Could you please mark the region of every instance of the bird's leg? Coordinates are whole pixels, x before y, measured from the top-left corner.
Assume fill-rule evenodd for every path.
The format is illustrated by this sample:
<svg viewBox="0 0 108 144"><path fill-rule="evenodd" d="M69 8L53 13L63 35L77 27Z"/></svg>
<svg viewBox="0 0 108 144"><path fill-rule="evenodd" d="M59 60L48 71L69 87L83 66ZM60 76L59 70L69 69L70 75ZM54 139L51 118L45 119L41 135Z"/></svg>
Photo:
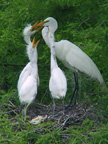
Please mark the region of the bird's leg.
<svg viewBox="0 0 108 144"><path fill-rule="evenodd" d="M25 107L23 113L24 117L24 121L26 121L26 115L27 109L30 104L29 102L26 107L25 105Z"/></svg>
<svg viewBox="0 0 108 144"><path fill-rule="evenodd" d="M53 97L53 115L54 117L55 107L55 101Z"/></svg>
<svg viewBox="0 0 108 144"><path fill-rule="evenodd" d="M64 97L62 100L63 112L63 116L64 114L64 110L65 112L64 105Z"/></svg>
<svg viewBox="0 0 108 144"><path fill-rule="evenodd" d="M23 113L24 119L25 122L26 120L26 116L27 106L25 106L24 109Z"/></svg>
<svg viewBox="0 0 108 144"><path fill-rule="evenodd" d="M75 73L75 78L76 76L75 81L75 92L73 105L74 107L76 104L77 95L79 87L78 82L78 73Z"/></svg>
<svg viewBox="0 0 108 144"><path fill-rule="evenodd" d="M71 106L73 98L75 97L73 105L73 107L76 103L76 101L78 89L78 73L76 72L77 73L74 72L75 85L75 88L70 100L69 104L66 106L65 105L65 109L69 107L70 106Z"/></svg>
<svg viewBox="0 0 108 144"><path fill-rule="evenodd" d="M20 104L19 111L19 115L21 113L22 109L22 104Z"/></svg>

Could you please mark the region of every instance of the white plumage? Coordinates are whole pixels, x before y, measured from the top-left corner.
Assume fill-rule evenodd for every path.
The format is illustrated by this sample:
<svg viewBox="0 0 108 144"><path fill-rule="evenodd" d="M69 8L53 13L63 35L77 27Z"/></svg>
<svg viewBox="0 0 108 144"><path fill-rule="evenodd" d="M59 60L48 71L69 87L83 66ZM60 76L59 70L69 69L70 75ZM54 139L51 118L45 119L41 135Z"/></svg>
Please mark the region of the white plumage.
<svg viewBox="0 0 108 144"><path fill-rule="evenodd" d="M31 36L32 35L36 33L36 30L32 31L31 32L32 26L31 24L27 24L27 25L24 29L23 31L24 39L27 44L30 44L31 42L31 38L30 40Z"/></svg>
<svg viewBox="0 0 108 144"><path fill-rule="evenodd" d="M57 67L52 70L51 71L51 75L49 84L49 88L51 92L52 98L57 99L63 99L65 97L67 89L67 85L66 78L62 70L58 67Z"/></svg>
<svg viewBox="0 0 108 144"><path fill-rule="evenodd" d="M21 73L19 77L18 84L18 89L19 99L21 103L21 104L25 104L26 106L24 110L24 114L26 117L26 111L28 106L32 103L35 98L37 94L38 82L39 84L38 68L37 61L38 57L37 50L37 46L39 42L39 40L35 45L34 43L35 39L33 39L33 42L31 42L30 37L31 35L35 33L36 32L32 32L31 29L31 27L33 26L29 25L24 29L24 36L25 40L27 43L28 44L26 49L27 51L28 56L30 61L24 68Z"/></svg>
<svg viewBox="0 0 108 144"><path fill-rule="evenodd" d="M86 54L78 47L74 44L70 42L67 40L62 40L58 42L54 42L55 48L55 52L58 59L63 62L66 67L70 69L75 71L77 70L84 73L93 78L97 79L100 83L104 83L104 81L101 74L100 73L97 67L90 57ZM47 45L49 46L48 28L49 26L49 30L50 28L54 36L54 33L56 30L58 26L57 22L54 18L50 17L46 19L43 21L49 21L44 24L44 26L47 26L42 29L42 35Z"/></svg>
<svg viewBox="0 0 108 144"><path fill-rule="evenodd" d="M95 64L89 56L85 53L78 47L72 43L66 40L62 40L59 42L55 42L55 48L56 46L55 52L56 50L56 56L63 62L66 67L74 71L78 70L79 71L86 74L87 75L93 78L98 80L102 85L104 82L103 78L99 70Z"/></svg>
<svg viewBox="0 0 108 144"><path fill-rule="evenodd" d="M55 52L55 48L53 44L54 44L53 41L54 41L53 39L53 35L51 35L50 31L49 34L50 43L51 59L51 75L49 83L49 89L51 93L51 95L53 99L53 113L55 109L55 104L54 99L62 99L63 103L63 111L64 109L64 98L66 94L67 90L67 81L65 75L62 70L58 67L56 60Z"/></svg>
<svg viewBox="0 0 108 144"><path fill-rule="evenodd" d="M86 74L87 75L94 79L98 80L105 88L107 92L108 92L107 88L105 84L102 76L99 70L95 64L90 57L86 54L78 47L76 45L72 43L67 40L62 40L58 42L55 42L54 40L55 53L58 59L63 62L64 65L68 68L72 70L76 73L79 71ZM48 46L50 47L49 30L51 31L53 36L54 36L54 33L58 27L57 21L53 18L51 17L49 17L44 20L44 28L42 30L42 34L43 38ZM75 89L78 89L78 84L77 82L77 88ZM78 82L78 78L76 81Z"/></svg>
<svg viewBox="0 0 108 144"><path fill-rule="evenodd" d="M26 47L31 49L31 47L33 51L31 52L35 51L34 52L32 56L31 58L30 55L28 55L30 59L30 61L24 68L21 73L19 77L18 84L19 98L21 103L30 103L34 100L36 93L37 95L37 89L38 77L38 73L37 58L37 50L36 46L34 49L31 44Z"/></svg>
<svg viewBox="0 0 108 144"><path fill-rule="evenodd" d="M36 74L38 75L37 73L36 66L32 65L30 61L24 68L19 77L18 83L18 87L19 99L21 103L22 104L31 103L34 99L37 93L37 80L36 76L37 78ZM35 72L35 73L33 72L34 70Z"/></svg>

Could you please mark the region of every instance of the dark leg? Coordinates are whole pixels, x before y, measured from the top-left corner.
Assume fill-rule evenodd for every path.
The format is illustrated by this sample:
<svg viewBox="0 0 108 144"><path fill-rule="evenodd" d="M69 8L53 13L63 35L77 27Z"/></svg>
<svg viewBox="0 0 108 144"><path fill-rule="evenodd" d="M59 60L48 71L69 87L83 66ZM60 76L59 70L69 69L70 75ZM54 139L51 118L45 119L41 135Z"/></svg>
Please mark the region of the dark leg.
<svg viewBox="0 0 108 144"><path fill-rule="evenodd" d="M21 103L19 109L19 115L21 113L23 105Z"/></svg>
<svg viewBox="0 0 108 144"><path fill-rule="evenodd" d="M69 104L66 106L64 107L67 108L70 106L71 106L73 98L74 98L73 106L75 106L77 97L78 89L79 88L78 83L78 73L76 72L77 73L74 72L75 86L75 88L70 100Z"/></svg>
<svg viewBox="0 0 108 144"><path fill-rule="evenodd" d="M74 73L76 78L75 83L75 89L76 91L75 92L73 105L74 107L76 105L77 95L79 87L78 82L78 73ZM72 101L70 104L71 106Z"/></svg>
<svg viewBox="0 0 108 144"><path fill-rule="evenodd" d="M62 100L63 112L63 116L65 114L64 111L65 113L64 104L64 97Z"/></svg>
<svg viewBox="0 0 108 144"><path fill-rule="evenodd" d="M55 101L53 97L53 115L54 117L55 109Z"/></svg>

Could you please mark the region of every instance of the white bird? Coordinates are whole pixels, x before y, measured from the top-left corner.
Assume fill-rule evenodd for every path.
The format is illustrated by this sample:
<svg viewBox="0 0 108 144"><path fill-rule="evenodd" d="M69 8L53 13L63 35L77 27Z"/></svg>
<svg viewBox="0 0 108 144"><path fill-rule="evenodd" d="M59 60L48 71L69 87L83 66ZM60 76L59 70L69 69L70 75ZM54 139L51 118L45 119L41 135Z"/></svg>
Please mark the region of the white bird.
<svg viewBox="0 0 108 144"><path fill-rule="evenodd" d="M37 90L39 82L38 70L37 59L38 61L37 47L39 43L40 39L35 45L34 43L35 41L35 37L31 43L30 37L32 33L33 34L36 32L30 32L31 31L31 27L30 25L25 28L24 32L27 32L25 36L25 39L28 44L27 47L27 53L30 61L24 68L21 73L19 77L18 84L18 89L19 99L21 103L22 104L26 105L24 109L24 117L25 115L24 121L26 118L26 113L28 106L32 103L35 98L37 94ZM31 34L29 36L28 33Z"/></svg>
<svg viewBox="0 0 108 144"><path fill-rule="evenodd" d="M34 39L32 44L31 42L27 47L27 49L31 49L31 53L29 55L30 61L24 68L21 73L19 77L18 84L18 89L19 99L21 103L22 104L26 105L24 109L24 115L26 118L26 113L28 106L32 103L35 98L37 94L38 82L39 84L38 79L38 73L37 58L38 57L37 54L37 47L39 43L39 40L34 46ZM32 52L32 56L31 54Z"/></svg>
<svg viewBox="0 0 108 144"><path fill-rule="evenodd" d="M53 113L54 115L55 107L55 100L53 99L62 99L63 105L63 114L64 112L64 98L66 94L67 90L67 81L65 75L62 70L58 67L55 54L54 39L53 35L51 35L50 31L49 33L50 44L51 58L51 66L50 64L51 70L51 75L49 83L49 90L50 90L53 101Z"/></svg>
<svg viewBox="0 0 108 144"><path fill-rule="evenodd" d="M96 65L88 55L82 51L79 47L67 40L62 40L58 42L55 42L54 40L55 53L57 57L67 68L72 70L73 71L74 71L75 84L75 88L69 104L68 106L70 106L72 102L74 96L75 97L74 100L73 106L74 104L75 106L76 100L78 89L78 72L81 72L89 76L94 79L98 80L105 88L108 94L108 90L106 86L102 76L99 70ZM50 17L48 17L42 22L44 27L42 30L42 35L44 40L49 47L50 47L50 44L49 33L50 31L50 35L54 36L54 32L56 31L58 27L58 23L57 22L54 18Z"/></svg>

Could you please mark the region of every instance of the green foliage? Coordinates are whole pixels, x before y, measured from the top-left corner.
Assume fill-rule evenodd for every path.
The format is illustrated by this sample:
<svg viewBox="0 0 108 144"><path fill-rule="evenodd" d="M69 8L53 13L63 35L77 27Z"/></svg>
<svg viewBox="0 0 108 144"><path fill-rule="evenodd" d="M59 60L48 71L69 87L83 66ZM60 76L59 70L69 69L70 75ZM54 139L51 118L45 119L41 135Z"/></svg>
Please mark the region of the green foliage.
<svg viewBox="0 0 108 144"><path fill-rule="evenodd" d="M1 103L5 103L5 102L10 100L11 102L11 100L16 104L18 104L18 95L16 89L13 89L7 92L9 93L4 92L6 91L1 91L0 96L0 101Z"/></svg>
<svg viewBox="0 0 108 144"><path fill-rule="evenodd" d="M70 136L72 137L70 141L69 142L73 144L79 143L78 144L82 143L86 144L87 143L92 144L96 144L100 143L101 144L102 142L106 142L104 143L106 144L108 140L107 139L108 133L107 131L108 125L105 127L102 126L102 125L97 128L96 129L96 124L94 124L94 121L90 121L89 119L86 119L83 123L81 127L70 127L68 130L70 129Z"/></svg>
<svg viewBox="0 0 108 144"><path fill-rule="evenodd" d="M74 144L78 143L78 144L82 143L87 144L85 143L94 144L103 144L101 143L107 144L108 141L107 136L108 138L108 133L107 128L108 130L108 124L105 126L101 124L97 125L95 122L88 119L85 120L81 126L72 126L65 130L55 127L55 124L57 124L53 122L43 123L36 126L35 125L31 125L28 123L24 123L22 120L21 122L18 116L14 117L16 118L10 119L7 114L3 115L3 113L0 113L1 117L0 118L0 143L6 144L7 143L12 143L12 144L16 143L21 144L19 143L42 144L47 144L45 143L51 144L49 143L59 144L66 143L66 144L70 143ZM53 130L50 129L53 128Z"/></svg>

